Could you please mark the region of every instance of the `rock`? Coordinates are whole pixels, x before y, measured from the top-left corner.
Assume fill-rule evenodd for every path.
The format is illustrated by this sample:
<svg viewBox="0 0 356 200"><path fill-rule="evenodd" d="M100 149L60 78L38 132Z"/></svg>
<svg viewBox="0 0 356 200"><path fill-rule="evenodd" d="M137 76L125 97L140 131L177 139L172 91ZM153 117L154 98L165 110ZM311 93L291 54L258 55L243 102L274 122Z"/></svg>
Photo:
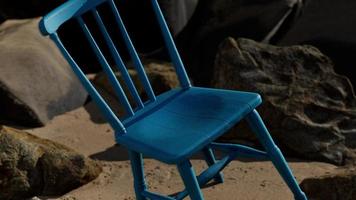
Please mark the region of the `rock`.
<svg viewBox="0 0 356 200"><path fill-rule="evenodd" d="M76 108L82 106L88 95L53 42L48 38L41 36L38 26L39 19L29 19L27 20L8 20L0 26L0 103L1 107L0 116L0 121L7 121L25 126L39 126L43 125L55 116Z"/></svg>
<svg viewBox="0 0 356 200"><path fill-rule="evenodd" d="M36 196L44 196L61 195L71 190L89 182L97 177L101 172L101 167L98 163L83 156L63 145L44 139L42 139L25 132L0 125L0 199L5 200L20 200Z"/></svg>
<svg viewBox="0 0 356 200"><path fill-rule="evenodd" d="M213 74L214 59L219 45L226 37L245 37L264 42L274 41L283 36L293 23L296 17L298 16L303 4L301 0L246 0L202 0L198 2L196 10L191 19L182 31L177 37L177 45L186 64L189 73L196 84L205 86L209 85L211 79Z"/></svg>
<svg viewBox="0 0 356 200"><path fill-rule="evenodd" d="M302 190L306 193L310 200L326 200L324 199L333 200L356 200L356 171L355 167L350 169L343 169L333 173L318 177L314 177L305 179L301 182L301 186Z"/></svg>
<svg viewBox="0 0 356 200"><path fill-rule="evenodd" d="M277 44L280 45L286 46L298 44L309 44L317 47L335 63L335 71L349 77L354 86L356 86L356 75L355 70L356 63L354 57L356 53L356 27L354 26L356 22L356 15L355 11L356 7L356 1L348 0L332 1L334 0L307 0L305 4L302 14L295 24Z"/></svg>
<svg viewBox="0 0 356 200"><path fill-rule="evenodd" d="M356 98L351 83L346 77L336 74L333 69L333 65L330 59L324 55L317 49L311 46L302 46L280 47L259 43L246 39L235 40L229 37L220 46L216 59L214 71L213 87L256 92L262 95L264 103L258 108L272 135L280 146L291 155L303 158L329 162L337 164L343 164L350 154L347 148L356 149Z"/></svg>
<svg viewBox="0 0 356 200"><path fill-rule="evenodd" d="M144 63L146 73L150 81L152 87L156 95L160 94L171 89L178 87L179 81L177 77L174 69L171 63L153 60L144 60L143 65ZM117 112L121 113L122 109L120 105L113 103L117 101L116 95L105 73L100 73L94 77L93 82L101 93L106 98L109 103L113 104L112 106ZM132 64L129 64L128 71L134 83L139 94L143 100L148 100L148 99L142 84L140 82L137 72L132 68ZM116 71L116 75L120 83L124 83L120 73ZM131 94L125 84L121 84L126 94ZM131 95L127 95L129 101L133 105L134 100Z"/></svg>

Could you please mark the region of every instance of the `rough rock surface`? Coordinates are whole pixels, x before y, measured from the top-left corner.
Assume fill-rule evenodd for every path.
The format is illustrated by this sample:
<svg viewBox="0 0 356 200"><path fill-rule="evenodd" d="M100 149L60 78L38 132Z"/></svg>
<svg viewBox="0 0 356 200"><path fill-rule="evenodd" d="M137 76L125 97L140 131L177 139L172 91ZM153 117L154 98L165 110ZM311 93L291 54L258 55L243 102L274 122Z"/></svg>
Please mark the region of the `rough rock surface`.
<svg viewBox="0 0 356 200"><path fill-rule="evenodd" d="M299 14L303 4L301 0L209 0L201 0L198 4L196 10L191 19L183 30L177 37L177 45L184 60L186 62L189 73L196 84L205 86L209 84L213 73L212 69L214 64L214 60L219 44L227 37L244 37L253 39L259 41L272 41L283 36L285 32L289 30L295 19Z"/></svg>
<svg viewBox="0 0 356 200"><path fill-rule="evenodd" d="M146 73L150 81L152 88L157 96L158 95L164 92L177 87L179 85L179 81L177 77L174 69L171 63L164 62L152 60L144 60L144 64ZM93 82L96 86L99 91L115 111L120 115L122 115L123 109L117 100L115 91L113 89L106 75L102 72L95 76ZM147 100L147 96L143 87L139 79L137 72L133 69L131 64L129 64L128 71L134 83L139 94L143 100ZM134 101L130 93L125 84L121 84L127 96L130 103L131 101L131 106L135 107ZM124 83L120 73L116 71L116 75L120 83Z"/></svg>
<svg viewBox="0 0 356 200"><path fill-rule="evenodd" d="M341 169L337 171L330 174L318 177L309 178L305 179L301 182L301 188L311 200L356 200L356 168L351 168L349 169Z"/></svg>
<svg viewBox="0 0 356 200"><path fill-rule="evenodd" d="M355 88L356 85L356 63L354 57L356 54L356 11L356 1L350 0L341 0L337 1L331 0L307 0L304 6L302 14L291 28L281 40L276 43L279 45L284 45L309 44L318 48L319 50L332 59L335 64L335 71L349 77Z"/></svg>
<svg viewBox="0 0 356 200"><path fill-rule="evenodd" d="M27 126L36 126L43 125L49 120L55 116L83 105L87 97L87 94L70 68L68 64L52 41L48 38L41 36L38 27L39 19L31 19L27 20L8 20L0 26L0 103L1 107L0 114L0 120Z"/></svg>
<svg viewBox="0 0 356 200"><path fill-rule="evenodd" d="M28 133L0 125L0 199L5 200L22 200L37 195L60 195L89 182L98 176L101 172L101 168L98 163L87 158L60 144L47 140L39 138Z"/></svg>
<svg viewBox="0 0 356 200"><path fill-rule="evenodd" d="M213 87L257 92L261 94L264 101L259 110L276 141L285 150L299 157L330 162L342 165L349 155L347 148L356 149L356 99L352 86L347 78L334 72L332 62L317 49L310 46L302 46L280 47L258 43L247 39L238 39L228 38L221 45L215 62Z"/></svg>

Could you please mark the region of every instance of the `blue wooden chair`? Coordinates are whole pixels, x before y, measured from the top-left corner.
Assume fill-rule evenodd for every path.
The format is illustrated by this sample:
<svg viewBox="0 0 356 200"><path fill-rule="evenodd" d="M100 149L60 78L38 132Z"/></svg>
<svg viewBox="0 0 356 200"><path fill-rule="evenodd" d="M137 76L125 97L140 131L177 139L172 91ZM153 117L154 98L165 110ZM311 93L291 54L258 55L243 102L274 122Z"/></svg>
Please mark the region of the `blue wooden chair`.
<svg viewBox="0 0 356 200"><path fill-rule="evenodd" d="M180 82L180 87L156 96L152 89L141 62L113 0L70 0L48 14L40 21L40 29L43 35L49 35L69 62L73 70L115 131L116 142L128 148L133 173L135 193L138 200L149 199L165 200L182 199L189 195L194 200L200 200L204 199L200 188L213 179L217 182L223 182L223 176L221 172L227 164L237 157L243 157L265 159L271 160L297 200L307 200L305 194L301 191L286 162L281 152L273 141L261 118L255 109L261 102L260 96L254 93L194 87L191 85L164 18L156 0L150 0L162 32L163 37L173 63ZM119 119L86 77L60 40L57 31L60 26L72 18L77 20L84 34L91 46L117 94L119 101L125 109L127 116ZM149 156L162 162L176 165L185 185L185 189L173 197L150 192L146 186L144 175L142 155ZM149 99L145 103L140 97L132 81L116 47L97 9L102 4L108 5L116 21L114 28L118 28ZM259 139L266 152L260 151L243 145L216 143L215 140L244 117ZM135 102L135 108L130 104L124 91L116 78L108 61L90 31L83 18L84 13L92 14L114 61L116 66L121 73L125 83ZM197 176L189 160L191 156L200 151L204 153L207 164L210 167ZM214 150L225 152L226 156L219 160L214 157Z"/></svg>

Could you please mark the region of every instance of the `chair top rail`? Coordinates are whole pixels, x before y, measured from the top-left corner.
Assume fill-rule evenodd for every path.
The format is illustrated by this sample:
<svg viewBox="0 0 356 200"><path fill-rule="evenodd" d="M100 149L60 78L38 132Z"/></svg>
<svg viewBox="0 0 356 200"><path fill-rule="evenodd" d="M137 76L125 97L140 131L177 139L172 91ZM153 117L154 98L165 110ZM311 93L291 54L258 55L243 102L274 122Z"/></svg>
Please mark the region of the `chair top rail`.
<svg viewBox="0 0 356 200"><path fill-rule="evenodd" d="M74 17L79 16L93 8L107 1L108 0L70 0L55 9L42 18L39 25L41 33L44 35L49 35L55 33L61 25L70 19Z"/></svg>

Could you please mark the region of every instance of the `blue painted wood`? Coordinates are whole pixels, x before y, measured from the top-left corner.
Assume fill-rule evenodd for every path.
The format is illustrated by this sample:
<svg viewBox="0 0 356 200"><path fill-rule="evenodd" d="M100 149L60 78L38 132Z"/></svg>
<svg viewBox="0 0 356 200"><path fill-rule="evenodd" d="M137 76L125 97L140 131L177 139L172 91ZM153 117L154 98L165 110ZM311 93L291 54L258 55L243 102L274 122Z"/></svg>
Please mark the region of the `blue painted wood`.
<svg viewBox="0 0 356 200"><path fill-rule="evenodd" d="M40 22L39 27L43 35L47 35L55 33L61 25L70 19L74 17L79 16L86 12L92 8L103 3L107 1L108 0L69 0L45 16L43 18Z"/></svg>
<svg viewBox="0 0 356 200"><path fill-rule="evenodd" d="M237 154L236 153L232 153L234 154L230 156L230 155L225 157L219 161L210 166L207 170L203 171L197 178L199 185L203 186L204 185L208 183L211 180L222 170L232 161Z"/></svg>
<svg viewBox="0 0 356 200"><path fill-rule="evenodd" d="M239 121L262 102L259 95L252 93L224 90L193 87L187 90L182 89L178 95L168 101L158 109L153 112L143 116L140 120L126 126L127 134L118 136L119 143L131 149L170 164L178 163L188 158L196 152L201 150L220 136Z"/></svg>
<svg viewBox="0 0 356 200"><path fill-rule="evenodd" d="M175 197L176 200L182 200L189 195L187 190L186 189L178 193Z"/></svg>
<svg viewBox="0 0 356 200"><path fill-rule="evenodd" d="M64 23L71 18L76 15L76 14L83 6L87 1L88 0L70 0L58 7L54 10L45 16L43 18L40 22L39 26L41 31L43 35L47 35L56 33L57 29Z"/></svg>
<svg viewBox="0 0 356 200"><path fill-rule="evenodd" d="M74 60L70 55L60 40L57 34L55 33L50 35L51 38L55 43L56 44L63 55L69 63L77 77L78 77L80 81L92 98L103 114L106 119L113 128L118 136L119 135L126 133L126 130L124 126L104 100L87 78L86 76Z"/></svg>
<svg viewBox="0 0 356 200"><path fill-rule="evenodd" d="M205 186L208 182L215 178L229 163L239 155L239 154L240 153L232 151L234 152L231 152L220 160L216 162L207 169L200 174L197 178L197 181L200 187L201 187ZM186 187L186 189L179 193L178 194L176 197L176 199L182 199L188 195L189 193L188 189Z"/></svg>
<svg viewBox="0 0 356 200"><path fill-rule="evenodd" d="M115 131L116 142L128 148L134 180L134 186L137 199L174 199L147 191L145 180L144 181L143 160L143 154L169 164L176 164L184 182L186 189L177 195L176 199L182 199L189 194L193 200L199 200L203 199L200 188L213 178L217 178L225 166L238 156L242 156L258 158L269 158L273 163L295 196L296 200L307 200L306 196L300 189L281 152L273 141L255 108L261 104L261 97L255 93L206 88L192 87L159 6L156 0L151 1L167 47L180 81L181 87L167 92L156 97L151 87L140 60L113 0L70 0L41 19L40 29L43 34L51 37L71 66L74 72ZM71 18L77 19L97 57L119 97L120 102L124 105L129 115L121 122L93 86L65 48L59 38L56 32L59 27ZM117 21L117 25L120 30L140 78L150 99L148 102L142 102L133 83L107 30L96 9L98 5L108 2ZM111 54L119 68L139 109L135 113L112 70L80 15L89 11L93 14ZM213 143L212 142L244 118L247 120L266 150L265 152L241 145ZM189 160L192 155L203 149L209 168L203 171L197 178ZM218 161L216 161L211 148L226 151L228 155Z"/></svg>
<svg viewBox="0 0 356 200"><path fill-rule="evenodd" d="M138 107L140 109L144 107L144 105L138 93L137 89L136 89L132 80L125 66L123 61L114 44L102 20L97 10L95 9L96 10L92 10L92 15L93 13L95 19L98 24L102 34L103 35L108 46L111 54L114 59L116 65L121 73L122 76L124 80Z"/></svg>
<svg viewBox="0 0 356 200"><path fill-rule="evenodd" d="M99 61L109 79L109 80L113 87L119 99L125 110L127 115L131 116L135 115L132 108L122 88L110 66L98 46L88 28L85 23L81 17L77 17L77 19L81 27L85 34L85 35L89 42Z"/></svg>
<svg viewBox="0 0 356 200"><path fill-rule="evenodd" d="M296 200L307 200L307 198L303 191L301 190L290 169L284 157L279 149L275 144L273 140L263 122L257 111L253 110L247 117L247 121L250 125L251 129L254 131L261 143L263 145L271 159L272 162L286 183L293 193Z"/></svg>
<svg viewBox="0 0 356 200"><path fill-rule="evenodd" d="M179 95L184 91L180 89L173 89L169 91L158 96L157 97L156 101L153 103L146 103L144 108L140 110L137 111L134 116L123 119L122 123L123 123L125 127L127 127L141 120L152 113L156 111L162 107L173 99Z"/></svg>
<svg viewBox="0 0 356 200"><path fill-rule="evenodd" d="M209 147L205 147L203 150L203 154L204 154L207 165L210 166L214 165L217 161L216 162L215 156L212 149ZM220 172L214 177L215 182L218 183L223 183L224 181L223 174L224 173Z"/></svg>
<svg viewBox="0 0 356 200"><path fill-rule="evenodd" d="M114 15L119 28L125 43L129 51L131 58L136 69L141 82L143 85L148 96L151 101L155 101L156 98L143 67L142 63L140 59L128 33L125 27L121 17L117 8L113 0L109 0L110 6L112 11Z"/></svg>
<svg viewBox="0 0 356 200"><path fill-rule="evenodd" d="M143 161L142 154L133 151L129 151L129 156L130 158L132 171L134 179L134 187L136 195L136 199L139 200L146 200L145 196L143 195L145 190L146 190L146 185L145 181L143 165Z"/></svg>
<svg viewBox="0 0 356 200"><path fill-rule="evenodd" d="M80 16L89 11L92 10L92 9L97 7L102 4L107 2L109 0L87 0L86 2L76 14L75 16ZM77 0L73 0L75 1Z"/></svg>
<svg viewBox="0 0 356 200"><path fill-rule="evenodd" d="M268 160L270 159L268 154L265 152L249 147L243 145L235 144L229 144L212 142L209 146L210 147L213 149L220 150L218 151L233 152L237 152L239 156L239 158L251 158L263 160Z"/></svg>
<svg viewBox="0 0 356 200"><path fill-rule="evenodd" d="M158 3L157 0L151 0L152 5L158 22L160 26L164 40L170 56L174 65L182 88L186 89L192 86L190 82L187 74L180 56L176 47L174 43L173 39L163 15Z"/></svg>
<svg viewBox="0 0 356 200"><path fill-rule="evenodd" d="M192 200L204 200L203 196L201 192L200 187L193 168L190 162L187 160L177 165L178 170L181 176L185 186L186 186L186 191L187 189L189 195Z"/></svg>

